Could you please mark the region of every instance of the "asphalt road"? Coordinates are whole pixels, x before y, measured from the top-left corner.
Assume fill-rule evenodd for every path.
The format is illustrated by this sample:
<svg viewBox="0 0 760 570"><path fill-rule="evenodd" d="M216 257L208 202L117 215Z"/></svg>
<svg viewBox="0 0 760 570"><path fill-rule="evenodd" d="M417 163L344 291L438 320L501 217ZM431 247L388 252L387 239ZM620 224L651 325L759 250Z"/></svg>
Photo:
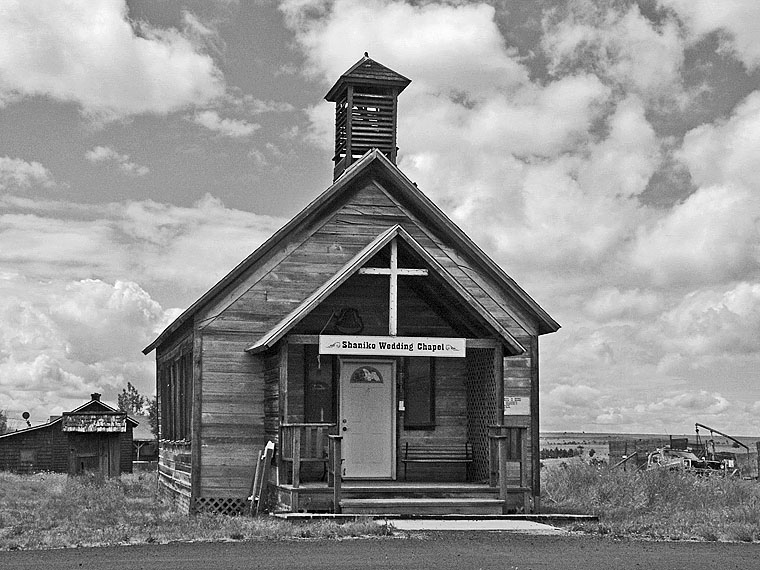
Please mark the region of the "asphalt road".
<svg viewBox="0 0 760 570"><path fill-rule="evenodd" d="M55 569L144 570L251 569L351 569L495 569L504 570L550 569L573 570L606 569L622 570L631 569L718 569L725 570L758 568L760 548L757 544L622 541L576 536L536 536L498 532L438 532L388 538L341 540L258 541L218 543L196 543L16 552L0 552L0 569Z"/></svg>

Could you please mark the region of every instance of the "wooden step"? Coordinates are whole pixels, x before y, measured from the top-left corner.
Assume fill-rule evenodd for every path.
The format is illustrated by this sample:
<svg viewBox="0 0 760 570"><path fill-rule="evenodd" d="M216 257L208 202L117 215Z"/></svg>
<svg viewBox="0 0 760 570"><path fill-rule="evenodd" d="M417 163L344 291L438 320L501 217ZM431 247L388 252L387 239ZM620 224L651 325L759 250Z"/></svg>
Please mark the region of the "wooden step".
<svg viewBox="0 0 760 570"><path fill-rule="evenodd" d="M491 498L376 498L369 499L365 498L347 499L340 500L341 512L347 514L365 514L370 515L381 514L385 515L389 514L400 515L410 514L427 515L463 514L487 515L494 514L501 514L503 509L503 501Z"/></svg>
<svg viewBox="0 0 760 570"><path fill-rule="evenodd" d="M342 490L343 497L350 499L360 498L373 499L396 498L400 499L423 498L439 499L468 498L482 499L497 498L499 494L498 488L482 485L465 487L453 485L432 485L418 484L400 486L394 485L379 486L375 485L343 485Z"/></svg>

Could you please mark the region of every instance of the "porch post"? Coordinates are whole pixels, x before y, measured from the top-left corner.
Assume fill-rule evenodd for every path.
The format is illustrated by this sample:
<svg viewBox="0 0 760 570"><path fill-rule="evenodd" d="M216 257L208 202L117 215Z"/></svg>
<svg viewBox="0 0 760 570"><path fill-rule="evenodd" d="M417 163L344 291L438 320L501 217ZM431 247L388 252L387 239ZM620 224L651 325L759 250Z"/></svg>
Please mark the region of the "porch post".
<svg viewBox="0 0 760 570"><path fill-rule="evenodd" d="M292 433L292 453L293 463L292 486L295 489L299 488L300 484L300 475L301 453L301 428L295 428Z"/></svg>
<svg viewBox="0 0 760 570"><path fill-rule="evenodd" d="M342 470L342 436L338 435L328 435L329 442L328 453L329 454L328 461L329 465L328 470L328 486L333 486L333 512L337 514L341 512L340 504L341 496Z"/></svg>

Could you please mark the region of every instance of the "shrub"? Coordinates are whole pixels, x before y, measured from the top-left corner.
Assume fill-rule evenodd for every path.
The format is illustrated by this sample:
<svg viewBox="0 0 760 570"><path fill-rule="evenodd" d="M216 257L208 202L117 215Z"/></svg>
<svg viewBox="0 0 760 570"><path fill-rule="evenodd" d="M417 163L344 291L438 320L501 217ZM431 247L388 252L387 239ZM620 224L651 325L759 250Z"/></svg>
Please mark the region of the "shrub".
<svg viewBox="0 0 760 570"><path fill-rule="evenodd" d="M600 517L598 525L583 525L584 530L617 536L640 536L649 538L754 541L760 539L760 488L755 482L717 476L705 477L681 471L658 469L641 472L628 472L608 468L604 466L577 463L542 470L543 506L553 512L596 514Z"/></svg>

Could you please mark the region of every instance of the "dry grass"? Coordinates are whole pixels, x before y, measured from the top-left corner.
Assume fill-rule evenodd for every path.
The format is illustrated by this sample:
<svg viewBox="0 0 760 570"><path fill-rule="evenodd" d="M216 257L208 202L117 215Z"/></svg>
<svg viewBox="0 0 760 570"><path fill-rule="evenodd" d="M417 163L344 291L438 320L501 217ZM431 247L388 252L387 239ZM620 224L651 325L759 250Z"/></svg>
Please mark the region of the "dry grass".
<svg viewBox="0 0 760 570"><path fill-rule="evenodd" d="M158 501L155 494L155 474L125 475L118 479L69 478L65 475L48 473L23 476L0 472L0 550L31 549L169 542L174 541L313 538L334 538L387 535L391 532L388 527L369 520L341 524L323 521L304 525L296 525L268 517L255 518L205 515L191 517L172 511Z"/></svg>
<svg viewBox="0 0 760 570"><path fill-rule="evenodd" d="M543 507L554 512L597 514L600 519L600 523L580 525L579 530L622 537L638 537L658 539L753 542L760 540L760 484L756 481L717 477L701 477L686 473L655 470L635 473L609 469L606 465L593 465L579 463L542 470Z"/></svg>

